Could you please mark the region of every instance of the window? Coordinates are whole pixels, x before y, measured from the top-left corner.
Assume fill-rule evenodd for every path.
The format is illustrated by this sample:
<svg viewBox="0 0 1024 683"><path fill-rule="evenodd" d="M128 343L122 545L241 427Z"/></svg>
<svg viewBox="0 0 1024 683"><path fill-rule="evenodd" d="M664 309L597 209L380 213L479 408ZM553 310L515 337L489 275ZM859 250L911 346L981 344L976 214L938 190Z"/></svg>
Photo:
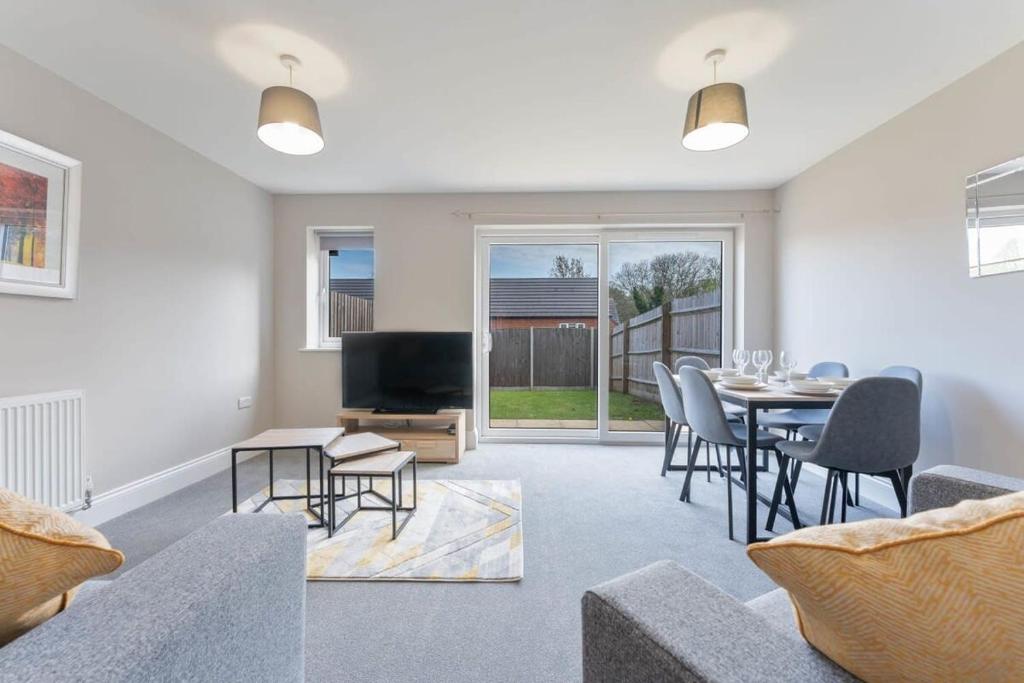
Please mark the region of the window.
<svg viewBox="0 0 1024 683"><path fill-rule="evenodd" d="M339 348L342 332L372 331L374 318L375 260L372 231L366 228L311 228L307 241L308 286L307 348Z"/></svg>
<svg viewBox="0 0 1024 683"><path fill-rule="evenodd" d="M970 277L978 277L1024 270L1024 156L967 177L966 186L966 220Z"/></svg>
<svg viewBox="0 0 1024 683"><path fill-rule="evenodd" d="M557 326L561 329L586 329L586 324L582 322L568 323L570 322L562 322Z"/></svg>

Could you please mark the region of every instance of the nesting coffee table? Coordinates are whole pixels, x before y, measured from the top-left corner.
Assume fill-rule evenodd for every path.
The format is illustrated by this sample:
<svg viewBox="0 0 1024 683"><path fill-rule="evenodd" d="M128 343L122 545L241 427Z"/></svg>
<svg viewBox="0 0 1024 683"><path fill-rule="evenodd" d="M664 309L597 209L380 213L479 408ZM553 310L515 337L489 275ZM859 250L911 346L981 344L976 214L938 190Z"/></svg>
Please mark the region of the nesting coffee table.
<svg viewBox="0 0 1024 683"><path fill-rule="evenodd" d="M267 450L269 454L269 496L253 512L258 512L271 501L284 500L307 499L306 510L318 521L307 525L311 528L330 527L327 520L333 516L330 509L327 515L323 514L326 496L324 481L325 470L324 463L328 460L328 471L336 463L326 455L328 445L344 435L345 430L341 428L312 428L308 429L273 429L265 431L251 438L233 445L231 451L232 511L237 513L237 456L239 452ZM277 496L274 492L274 450L306 450L306 495ZM311 486L311 455L316 452L319 463L319 487L315 498Z"/></svg>
<svg viewBox="0 0 1024 683"><path fill-rule="evenodd" d="M417 482L416 453L412 451L396 451L349 459L331 468L328 473L328 504L331 512L328 533L330 537L362 510L391 511L392 523L392 540L395 540L415 513L417 505ZM340 477L344 483L345 478L354 476L357 480L356 492L346 497L357 496L357 507L338 524L334 525L335 503L335 480ZM402 472L410 463L412 467L413 503L409 506L402 506L403 493ZM373 477L391 477L391 494L390 498L373 489ZM386 505L364 506L361 499L364 495L373 496ZM370 479L369 489L363 492L362 481L365 476ZM397 519L398 512L408 512L399 526Z"/></svg>

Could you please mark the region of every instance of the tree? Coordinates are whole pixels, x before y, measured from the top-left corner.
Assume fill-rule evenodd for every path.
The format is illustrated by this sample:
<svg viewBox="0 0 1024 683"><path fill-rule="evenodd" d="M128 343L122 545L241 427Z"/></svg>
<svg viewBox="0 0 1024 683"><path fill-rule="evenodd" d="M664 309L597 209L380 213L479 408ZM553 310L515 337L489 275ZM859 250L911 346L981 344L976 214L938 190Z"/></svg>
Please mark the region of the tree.
<svg viewBox="0 0 1024 683"><path fill-rule="evenodd" d="M615 301L620 317L624 320L653 309L671 300L713 290L719 287L720 263L718 258L701 255L692 251L658 255L652 259L623 264L610 281L610 294Z"/></svg>
<svg viewBox="0 0 1024 683"><path fill-rule="evenodd" d="M563 255L556 255L553 260L552 266L550 270L550 277L555 278L584 278L589 277L585 272L583 264L581 259L577 257L570 258Z"/></svg>

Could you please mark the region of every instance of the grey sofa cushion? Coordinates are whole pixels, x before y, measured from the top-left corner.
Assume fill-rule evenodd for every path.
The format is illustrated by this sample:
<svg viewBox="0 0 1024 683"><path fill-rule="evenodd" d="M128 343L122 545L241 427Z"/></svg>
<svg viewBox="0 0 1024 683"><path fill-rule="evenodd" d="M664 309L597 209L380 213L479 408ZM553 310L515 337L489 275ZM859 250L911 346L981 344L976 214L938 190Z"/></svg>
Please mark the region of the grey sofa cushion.
<svg viewBox="0 0 1024 683"><path fill-rule="evenodd" d="M850 681L856 679L802 641L778 633L762 616L707 582L674 563L664 560L591 589L583 597L583 670L585 682L736 681Z"/></svg>
<svg viewBox="0 0 1024 683"><path fill-rule="evenodd" d="M780 588L764 594L746 602L745 605L756 614L763 618L778 632L790 637L796 637L800 642L804 642L798 628L792 603L786 590Z"/></svg>
<svg viewBox="0 0 1024 683"><path fill-rule="evenodd" d="M303 681L304 671L304 641L306 522L301 515L227 515L208 524L97 590L90 590L82 601L0 649L0 682L152 683L160 681Z"/></svg>

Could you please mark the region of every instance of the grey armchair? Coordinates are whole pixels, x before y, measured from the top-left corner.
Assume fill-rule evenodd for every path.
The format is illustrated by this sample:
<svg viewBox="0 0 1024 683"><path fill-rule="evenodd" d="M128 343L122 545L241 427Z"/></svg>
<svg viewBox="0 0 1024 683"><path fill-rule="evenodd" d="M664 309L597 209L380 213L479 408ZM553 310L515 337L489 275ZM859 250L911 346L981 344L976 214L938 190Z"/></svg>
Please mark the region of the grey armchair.
<svg viewBox="0 0 1024 683"><path fill-rule="evenodd" d="M776 447L781 454L779 477L769 514L767 529L772 529L780 500L780 491L788 479L788 464L790 459L820 465L828 470L820 523L833 522L837 492L840 486L843 490L841 520L845 521L848 497L848 473L859 473L884 476L892 481L903 517L907 512L907 490L911 468L918 456L920 440L920 393L913 381L899 377L869 377L855 382L846 388L835 404L818 441L780 441Z"/></svg>
<svg viewBox="0 0 1024 683"><path fill-rule="evenodd" d="M694 683L732 683L742 681L804 682L809 681L853 681L857 680L802 639L796 628L788 595L780 588L743 603L672 561L661 561L592 588L582 598L582 663L584 683ZM1024 490L1024 480L953 466L940 466L916 475L911 482L910 501L913 512L950 506L966 499L982 499Z"/></svg>

